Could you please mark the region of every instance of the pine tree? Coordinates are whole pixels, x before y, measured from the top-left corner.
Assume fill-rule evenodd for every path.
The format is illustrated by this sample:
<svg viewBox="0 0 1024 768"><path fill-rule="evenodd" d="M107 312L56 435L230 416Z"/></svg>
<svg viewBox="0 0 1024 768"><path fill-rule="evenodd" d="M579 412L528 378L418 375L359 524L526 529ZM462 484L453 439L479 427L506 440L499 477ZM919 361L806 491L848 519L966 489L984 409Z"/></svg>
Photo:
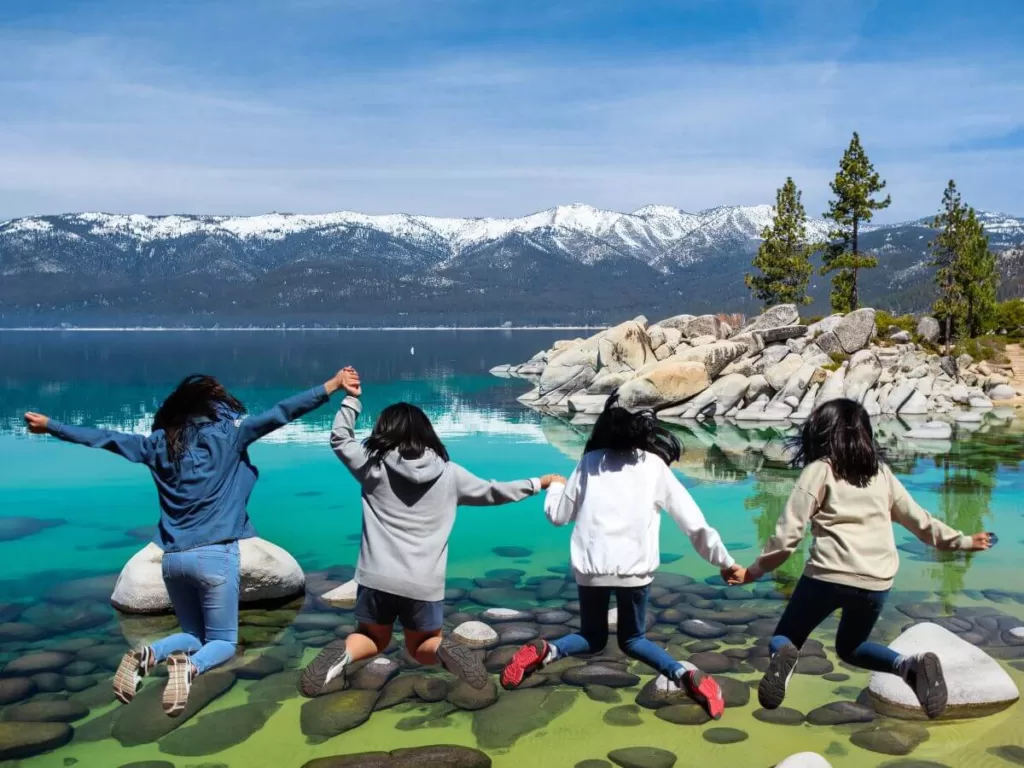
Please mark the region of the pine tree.
<svg viewBox="0 0 1024 768"><path fill-rule="evenodd" d="M963 250L956 264L957 281L959 282L964 300L964 331L972 338L981 334L984 328L995 312L998 277L995 254L988 248L988 238L973 208L969 208L964 224L963 243Z"/></svg>
<svg viewBox="0 0 1024 768"><path fill-rule="evenodd" d="M777 190L774 219L771 225L765 227L761 234L762 242L751 265L762 274L745 274L745 284L767 308L781 303L808 304L811 300L807 293L807 287L813 268L809 259L813 249L806 243L806 213L801 201L801 193L790 176L783 186Z"/></svg>
<svg viewBox="0 0 1024 768"><path fill-rule="evenodd" d="M954 181L950 180L943 195L942 210L932 221L931 227L938 231L935 239L929 244L932 254L929 264L936 267L935 280L940 294L933 305L933 313L944 320L946 353L948 354L953 334L954 325L962 322L964 311L964 300L957 271L957 260L963 248L962 241L966 211Z"/></svg>
<svg viewBox="0 0 1024 768"><path fill-rule="evenodd" d="M859 237L861 224L871 221L874 211L888 207L892 201L890 195L878 201L873 196L885 188L886 184L875 170L863 149L858 134L854 132L849 146L842 157L839 170L830 186L835 197L824 216L835 223L829 234L830 242L824 252L822 274L834 273L830 298L834 312L850 312L859 306L858 283L858 270L877 267L877 257L860 252Z"/></svg>

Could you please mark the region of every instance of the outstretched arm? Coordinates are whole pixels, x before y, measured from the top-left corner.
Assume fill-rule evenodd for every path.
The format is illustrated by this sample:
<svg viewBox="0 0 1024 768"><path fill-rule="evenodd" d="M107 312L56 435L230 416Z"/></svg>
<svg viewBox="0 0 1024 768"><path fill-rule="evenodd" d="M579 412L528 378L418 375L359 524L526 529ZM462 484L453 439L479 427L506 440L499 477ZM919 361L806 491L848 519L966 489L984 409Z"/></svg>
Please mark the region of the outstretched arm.
<svg viewBox="0 0 1024 768"><path fill-rule="evenodd" d="M538 478L508 482L491 481L483 480L457 464L451 463L451 469L454 473L458 506L489 506L505 504L520 501L539 492L542 488L542 480Z"/></svg>
<svg viewBox="0 0 1024 768"><path fill-rule="evenodd" d="M663 466L659 481L658 505L670 515L690 541L695 550L703 559L721 569L731 568L735 562L722 542L718 531L707 523L704 515L685 488L667 466Z"/></svg>
<svg viewBox="0 0 1024 768"><path fill-rule="evenodd" d="M37 434L50 434L64 441L109 451L136 463L151 464L154 454L154 445L152 439L141 435L124 433L116 431L64 424L41 414L26 413L25 420L30 432Z"/></svg>
<svg viewBox="0 0 1024 768"><path fill-rule="evenodd" d="M368 455L362 443L355 438L354 429L356 421L361 411L361 403L358 397L350 395L345 397L334 420L330 440L332 450L353 475L359 475L365 467L368 461Z"/></svg>
<svg viewBox="0 0 1024 768"><path fill-rule="evenodd" d="M556 526L562 526L574 521L577 515L581 473L578 465L567 481L554 480L548 488L545 500L544 509L546 517Z"/></svg>
<svg viewBox="0 0 1024 768"><path fill-rule="evenodd" d="M963 533L947 525L939 519L933 517L913 500L902 484L889 470L885 468L889 481L892 500L891 513L892 519L909 530L921 541L940 550L967 550L987 548L987 537L985 546L975 546L975 537Z"/></svg>
<svg viewBox="0 0 1024 768"><path fill-rule="evenodd" d="M270 409L262 413L249 416L242 420L238 428L238 446L243 450L257 440L314 410L327 402L331 394L340 388L340 373L321 385L283 400Z"/></svg>

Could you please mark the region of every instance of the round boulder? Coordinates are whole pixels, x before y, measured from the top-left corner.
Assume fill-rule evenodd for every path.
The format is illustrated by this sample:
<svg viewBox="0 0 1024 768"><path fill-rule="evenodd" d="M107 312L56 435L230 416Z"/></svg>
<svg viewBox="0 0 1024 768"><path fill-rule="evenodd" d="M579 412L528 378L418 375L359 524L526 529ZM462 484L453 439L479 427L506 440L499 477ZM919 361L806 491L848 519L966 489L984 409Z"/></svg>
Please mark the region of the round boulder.
<svg viewBox="0 0 1024 768"><path fill-rule="evenodd" d="M498 644L499 637L496 631L488 625L479 621L467 621L458 625L451 633L453 639L464 645L475 648L489 648Z"/></svg>

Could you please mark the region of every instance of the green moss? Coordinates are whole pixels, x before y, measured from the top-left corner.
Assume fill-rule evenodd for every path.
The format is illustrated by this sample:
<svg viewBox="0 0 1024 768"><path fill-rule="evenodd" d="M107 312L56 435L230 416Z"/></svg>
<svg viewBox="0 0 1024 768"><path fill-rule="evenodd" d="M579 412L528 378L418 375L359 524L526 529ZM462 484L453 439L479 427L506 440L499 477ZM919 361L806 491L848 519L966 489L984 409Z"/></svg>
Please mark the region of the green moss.
<svg viewBox="0 0 1024 768"><path fill-rule="evenodd" d="M986 361L1002 363L1010 362L1004 352L1007 341L1005 336L987 335L960 341L953 349L953 355L969 354L975 361Z"/></svg>
<svg viewBox="0 0 1024 768"><path fill-rule="evenodd" d="M916 318L910 314L896 316L884 310L876 310L875 317L875 323L879 338L888 338L890 327L894 326L915 336L917 323Z"/></svg>

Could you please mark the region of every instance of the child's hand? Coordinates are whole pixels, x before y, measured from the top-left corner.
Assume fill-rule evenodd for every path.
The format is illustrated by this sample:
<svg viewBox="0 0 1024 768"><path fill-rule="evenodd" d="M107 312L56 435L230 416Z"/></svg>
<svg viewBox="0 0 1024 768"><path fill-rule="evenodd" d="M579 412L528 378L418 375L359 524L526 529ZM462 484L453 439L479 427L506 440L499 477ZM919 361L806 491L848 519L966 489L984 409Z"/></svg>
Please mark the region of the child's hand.
<svg viewBox="0 0 1024 768"><path fill-rule="evenodd" d="M720 573L723 580L730 585L738 585L744 583L746 569L734 563L731 567L721 569Z"/></svg>
<svg viewBox="0 0 1024 768"><path fill-rule="evenodd" d="M359 374L352 366L347 366L336 374L335 379L337 383L337 388L342 390L348 395L354 397L361 397L361 383Z"/></svg>
<svg viewBox="0 0 1024 768"><path fill-rule="evenodd" d="M566 478L557 474L549 474L541 477L540 480L542 489L547 489L554 483L566 484Z"/></svg>
<svg viewBox="0 0 1024 768"><path fill-rule="evenodd" d="M972 544L969 550L972 551L980 551L987 550L992 546L991 535L986 532L982 532L971 535Z"/></svg>
<svg viewBox="0 0 1024 768"><path fill-rule="evenodd" d="M24 420L29 432L33 434L46 434L48 431L49 417L38 413L30 412L24 414Z"/></svg>
<svg viewBox="0 0 1024 768"><path fill-rule="evenodd" d="M756 581L756 577L750 568L744 568L742 575L742 584L748 584L752 583Z"/></svg>

